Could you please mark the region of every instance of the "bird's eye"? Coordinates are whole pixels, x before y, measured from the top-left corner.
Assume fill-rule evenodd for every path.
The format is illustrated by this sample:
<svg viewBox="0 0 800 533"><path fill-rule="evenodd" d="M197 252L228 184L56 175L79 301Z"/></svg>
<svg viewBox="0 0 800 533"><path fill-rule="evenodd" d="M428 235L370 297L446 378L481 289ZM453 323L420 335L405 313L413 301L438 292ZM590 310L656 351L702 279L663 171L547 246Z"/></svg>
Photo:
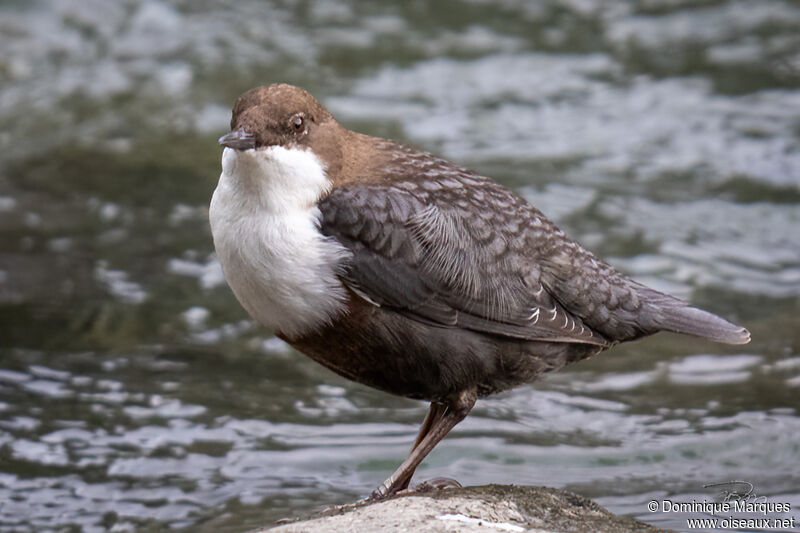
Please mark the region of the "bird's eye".
<svg viewBox="0 0 800 533"><path fill-rule="evenodd" d="M291 119L291 125L297 133L303 131L305 123L303 117L299 115L297 115Z"/></svg>

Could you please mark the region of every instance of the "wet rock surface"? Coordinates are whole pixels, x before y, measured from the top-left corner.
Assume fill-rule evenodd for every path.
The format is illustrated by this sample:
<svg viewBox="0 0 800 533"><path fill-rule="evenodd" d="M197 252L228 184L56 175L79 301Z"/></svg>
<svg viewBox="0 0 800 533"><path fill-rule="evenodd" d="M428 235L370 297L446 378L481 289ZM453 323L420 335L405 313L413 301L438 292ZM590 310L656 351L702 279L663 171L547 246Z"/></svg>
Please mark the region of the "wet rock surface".
<svg viewBox="0 0 800 533"><path fill-rule="evenodd" d="M283 533L322 532L340 533L372 531L392 532L424 531L429 533L506 531L511 532L533 531L537 533L560 532L593 533L666 532L671 530L660 529L632 518L614 515L591 500L571 492L548 487L501 485L488 485L445 490L427 493L411 493L388 500L369 504L344 506L324 511L319 516L260 530L252 533Z"/></svg>

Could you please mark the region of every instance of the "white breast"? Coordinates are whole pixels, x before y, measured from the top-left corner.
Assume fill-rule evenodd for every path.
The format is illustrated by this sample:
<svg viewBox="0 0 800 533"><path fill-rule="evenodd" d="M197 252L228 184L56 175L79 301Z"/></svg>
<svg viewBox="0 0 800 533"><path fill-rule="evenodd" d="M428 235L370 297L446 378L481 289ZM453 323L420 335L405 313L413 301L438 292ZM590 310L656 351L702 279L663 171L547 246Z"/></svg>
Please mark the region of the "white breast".
<svg viewBox="0 0 800 533"><path fill-rule="evenodd" d="M345 290L335 274L336 266L350 253L340 244L319 232L319 211L316 204L331 186L320 160L310 151L273 146L254 150L241 151L225 148L222 158L222 173L211 202L209 217L216 251L227 281L240 303L254 319L266 326L291 337L308 332L329 322L344 310Z"/></svg>

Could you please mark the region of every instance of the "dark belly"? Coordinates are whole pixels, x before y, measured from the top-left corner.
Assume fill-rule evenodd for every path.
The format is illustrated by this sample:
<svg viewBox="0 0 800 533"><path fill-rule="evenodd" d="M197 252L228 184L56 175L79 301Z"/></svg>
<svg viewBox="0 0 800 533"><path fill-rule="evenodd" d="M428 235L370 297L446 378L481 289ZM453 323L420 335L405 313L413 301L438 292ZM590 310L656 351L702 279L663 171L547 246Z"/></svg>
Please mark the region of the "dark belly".
<svg viewBox="0 0 800 533"><path fill-rule="evenodd" d="M479 395L483 396L535 380L542 373L556 370L600 351L600 347L582 344L523 341L484 334L456 328L441 327L416 321L394 311L357 303L349 313L330 325L312 334L293 339L281 336L299 351L346 378L393 394L419 399L435 400L472 387L477 387Z"/></svg>

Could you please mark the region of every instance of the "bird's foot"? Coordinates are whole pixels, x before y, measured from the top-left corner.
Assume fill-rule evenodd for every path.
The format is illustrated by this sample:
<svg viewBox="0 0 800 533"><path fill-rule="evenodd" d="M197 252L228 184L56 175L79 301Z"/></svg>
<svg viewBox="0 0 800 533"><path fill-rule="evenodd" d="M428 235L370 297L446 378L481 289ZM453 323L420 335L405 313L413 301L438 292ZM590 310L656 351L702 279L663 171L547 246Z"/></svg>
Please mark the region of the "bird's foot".
<svg viewBox="0 0 800 533"><path fill-rule="evenodd" d="M388 497L389 495L384 485L381 485L373 491L368 497L360 502L367 503L376 502L384 499Z"/></svg>
<svg viewBox="0 0 800 533"><path fill-rule="evenodd" d="M402 488L398 490L392 491L384 484L381 485L372 492L371 495L362 501L364 503L370 503L382 500L395 495L422 493L427 493L452 488L460 488L463 486L456 480L451 478L441 477L437 477L425 481L412 488Z"/></svg>
<svg viewBox="0 0 800 533"><path fill-rule="evenodd" d="M452 488L461 488L462 486L457 480L445 477L437 477L424 481L409 491L410 492L422 492L422 493L442 490Z"/></svg>

